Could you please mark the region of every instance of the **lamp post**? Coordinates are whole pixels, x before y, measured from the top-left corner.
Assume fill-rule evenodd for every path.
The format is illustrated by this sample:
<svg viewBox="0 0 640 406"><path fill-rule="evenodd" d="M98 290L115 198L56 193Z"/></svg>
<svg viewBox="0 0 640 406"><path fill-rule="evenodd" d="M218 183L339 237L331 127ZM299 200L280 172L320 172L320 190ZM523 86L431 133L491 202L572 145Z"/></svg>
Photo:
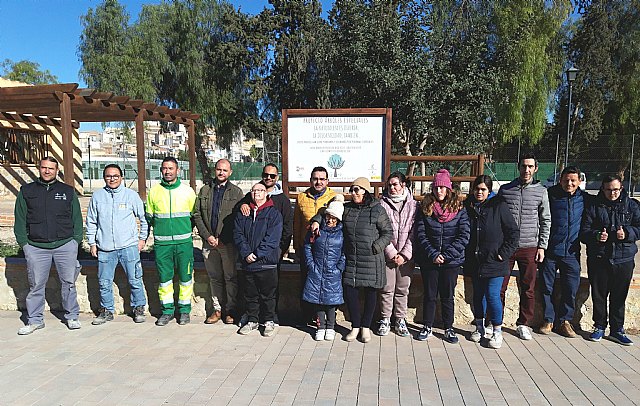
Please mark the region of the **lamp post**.
<svg viewBox="0 0 640 406"><path fill-rule="evenodd" d="M566 71L567 79L569 86L568 109L567 126L566 147L564 167L566 168L568 164L569 147L570 135L570 125L572 109L572 89L573 83L576 79L577 74L580 70L572 66Z"/></svg>

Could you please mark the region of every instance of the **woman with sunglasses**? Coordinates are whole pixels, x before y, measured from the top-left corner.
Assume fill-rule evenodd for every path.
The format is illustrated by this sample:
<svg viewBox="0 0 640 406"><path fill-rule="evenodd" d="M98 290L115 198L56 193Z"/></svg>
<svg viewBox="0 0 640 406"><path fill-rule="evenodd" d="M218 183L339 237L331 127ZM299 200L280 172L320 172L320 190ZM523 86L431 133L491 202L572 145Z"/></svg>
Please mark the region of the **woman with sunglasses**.
<svg viewBox="0 0 640 406"><path fill-rule="evenodd" d="M423 312L424 327L416 338L422 342L432 336L432 328L435 315L436 299L439 292L444 328L444 340L453 344L457 343L458 339L452 327L454 316L454 293L460 267L464 263L465 253L465 248L469 241L470 233L468 216L462 205L458 192L453 190L449 172L445 169L440 169L434 176L431 193L425 195L421 205L421 209L417 224L418 255L424 287Z"/></svg>
<svg viewBox="0 0 640 406"><path fill-rule="evenodd" d="M504 278L509 275L509 259L518 247L519 237L519 229L504 198L492 192L492 179L486 175L480 175L473 182L471 186L471 194L465 201L465 207L469 216L471 227L470 241L467 247L464 268L464 275L472 277L473 287L473 310L475 319L476 329L470 336L470 340L479 343L485 334L485 314L489 314L493 327L493 333L488 343L489 348L499 349L503 341L501 327L503 320L503 310L500 293Z"/></svg>
<svg viewBox="0 0 640 406"><path fill-rule="evenodd" d="M409 188L410 182L402 172L394 172L388 177L385 191L380 202L390 219L392 228L392 238L390 244L385 248L386 272L387 283L380 292L380 302L381 318L378 324L378 334L385 337L391 329L391 315L395 318L394 329L396 334L403 337L409 336L406 320L409 290L411 281L411 276L414 270L413 253L414 227L418 204Z"/></svg>
<svg viewBox="0 0 640 406"><path fill-rule="evenodd" d="M371 339L370 327L372 323L375 309L378 290L386 285L386 276L384 250L391 241L392 233L392 227L388 216L378 200L369 192L370 184L368 178L360 177L353 181L349 190L352 200L345 204L343 216L344 253L346 257L346 266L343 275L343 290L353 329L345 337L345 341L353 341L360 335L361 342L368 343ZM317 230L322 215L318 214L312 220L313 230ZM359 294L364 293L364 309L360 308Z"/></svg>

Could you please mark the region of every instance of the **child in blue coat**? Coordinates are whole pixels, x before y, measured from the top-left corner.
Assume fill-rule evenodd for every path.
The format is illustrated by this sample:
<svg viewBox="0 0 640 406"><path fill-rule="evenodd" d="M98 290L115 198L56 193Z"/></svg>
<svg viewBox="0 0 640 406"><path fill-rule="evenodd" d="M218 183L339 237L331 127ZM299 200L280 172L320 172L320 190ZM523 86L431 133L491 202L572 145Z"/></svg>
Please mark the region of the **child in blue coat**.
<svg viewBox="0 0 640 406"><path fill-rule="evenodd" d="M311 232L307 233L305 240L304 251L308 274L303 293L303 300L316 305L317 311L318 328L315 335L315 341L327 340L332 341L335 337L335 330L336 310L337 306L343 303L342 274L345 268L345 257L343 250L342 216L344 211L344 197L339 193L326 209L320 225L318 237L313 237Z"/></svg>

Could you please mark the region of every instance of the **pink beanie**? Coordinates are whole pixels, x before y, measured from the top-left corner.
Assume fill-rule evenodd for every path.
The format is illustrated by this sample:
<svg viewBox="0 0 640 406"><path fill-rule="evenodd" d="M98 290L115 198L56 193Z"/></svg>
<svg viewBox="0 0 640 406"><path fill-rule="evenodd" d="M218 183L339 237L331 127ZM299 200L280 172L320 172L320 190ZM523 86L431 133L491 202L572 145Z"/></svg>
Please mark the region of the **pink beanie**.
<svg viewBox="0 0 640 406"><path fill-rule="evenodd" d="M449 171L445 169L440 169L434 176L433 184L432 182L433 187L443 186L446 187L451 190L452 188L452 184Z"/></svg>

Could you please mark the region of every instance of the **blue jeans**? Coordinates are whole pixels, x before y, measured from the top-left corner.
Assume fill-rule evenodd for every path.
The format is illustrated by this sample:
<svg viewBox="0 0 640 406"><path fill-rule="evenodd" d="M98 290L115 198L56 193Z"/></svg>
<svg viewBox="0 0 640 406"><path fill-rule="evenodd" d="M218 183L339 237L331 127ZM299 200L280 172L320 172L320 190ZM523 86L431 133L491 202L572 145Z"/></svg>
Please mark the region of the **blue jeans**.
<svg viewBox="0 0 640 406"><path fill-rule="evenodd" d="M557 270L560 270L560 282L561 296L558 306L557 318L560 322L573 320L575 310L575 301L580 282L580 262L579 255L575 255L564 257L554 257L547 255L541 267L542 290L544 302L544 321L552 324L556 318L556 314L552 300L553 293Z"/></svg>
<svg viewBox="0 0 640 406"><path fill-rule="evenodd" d="M116 265L120 263L125 271L130 286L131 296L131 306L134 307L146 305L146 300L142 278L143 274L140 257L137 244L128 247L111 251L98 250L98 274L100 294L100 303L102 307L109 311L114 312L113 283Z"/></svg>
<svg viewBox="0 0 640 406"><path fill-rule="evenodd" d="M483 278L476 275L472 278L473 286L473 295L474 317L477 319L484 319L487 312L490 316L492 325L496 326L503 324L503 309L500 295L503 282L505 277L501 276L497 277Z"/></svg>

